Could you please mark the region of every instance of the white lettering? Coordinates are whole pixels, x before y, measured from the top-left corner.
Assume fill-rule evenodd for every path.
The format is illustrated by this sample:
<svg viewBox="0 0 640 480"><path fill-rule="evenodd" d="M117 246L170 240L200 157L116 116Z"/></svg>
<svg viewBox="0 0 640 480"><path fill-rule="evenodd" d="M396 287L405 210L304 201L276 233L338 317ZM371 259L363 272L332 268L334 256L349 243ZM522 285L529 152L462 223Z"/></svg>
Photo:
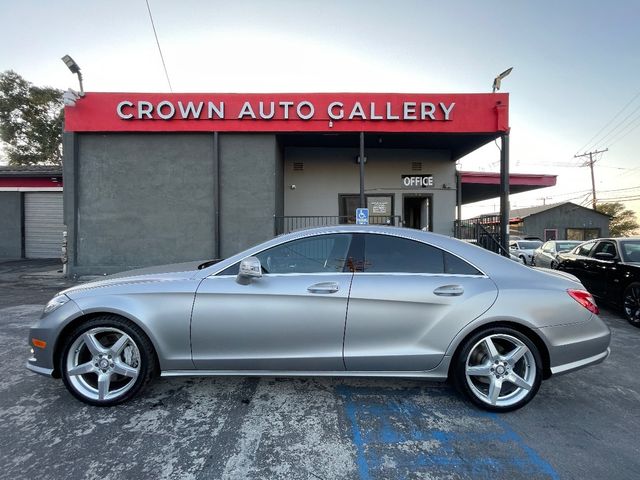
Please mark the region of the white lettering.
<svg viewBox="0 0 640 480"><path fill-rule="evenodd" d="M451 104L447 110L446 106L442 103L440 103L440 106L444 113L445 114L444 119L445 121L450 120L450 114L453 109L455 105L455 103L451 103Z"/></svg>
<svg viewBox="0 0 640 480"><path fill-rule="evenodd" d="M392 105L391 102L387 102L386 105L387 120L399 120L399 116L397 115L392 115L391 110Z"/></svg>
<svg viewBox="0 0 640 480"><path fill-rule="evenodd" d="M150 102L146 101L139 101L138 104L138 119L142 119L143 115L150 119L152 118L153 106Z"/></svg>
<svg viewBox="0 0 640 480"><path fill-rule="evenodd" d="M351 112L348 118L351 120L356 116L359 116L361 119L366 120L366 116L362 106L359 102L355 102L355 103Z"/></svg>
<svg viewBox="0 0 640 480"><path fill-rule="evenodd" d="M157 114L161 119L165 120L169 120L174 116L176 111L174 106L171 102L167 101L163 101L157 104L156 109ZM168 113L163 113L162 109L168 106Z"/></svg>
<svg viewBox="0 0 640 480"><path fill-rule="evenodd" d="M303 120L307 120L311 119L314 115L315 111L314 107L312 103L307 101L302 101L297 105L297 109L296 109L298 117L302 119ZM310 111L306 114L303 114L302 111L303 108L306 108Z"/></svg>
<svg viewBox="0 0 640 480"><path fill-rule="evenodd" d="M224 102L220 102L217 106L214 102L210 101L208 103L208 119L212 119L214 115L214 112L218 117L220 119L224 119Z"/></svg>
<svg viewBox="0 0 640 480"><path fill-rule="evenodd" d="M291 102L287 101L285 102L279 102L279 106L283 107L284 109L283 119L289 119L289 108L294 105L294 102Z"/></svg>
<svg viewBox="0 0 640 480"><path fill-rule="evenodd" d="M238 119L242 119L243 117L249 115L252 119L256 119L256 116L250 104L248 101L244 103L242 108L238 116Z"/></svg>
<svg viewBox="0 0 640 480"><path fill-rule="evenodd" d="M406 120L417 120L415 113L416 106L416 102L404 102L403 107L403 119Z"/></svg>
<svg viewBox="0 0 640 480"><path fill-rule="evenodd" d="M383 116L381 115L377 115L375 111L375 102L371 102L370 107L370 119L373 120L382 120L383 118Z"/></svg>
<svg viewBox="0 0 640 480"><path fill-rule="evenodd" d="M343 118L344 116L343 103L341 102L333 102L329 104L327 111L329 117L334 120L339 120ZM334 109L339 106L338 114L334 113Z"/></svg>
<svg viewBox="0 0 640 480"><path fill-rule="evenodd" d="M182 119L188 119L190 114L195 119L199 119L202 109L204 105L204 102L199 102L197 109L192 101L189 101L185 107L182 101L178 101L178 106Z"/></svg>
<svg viewBox="0 0 640 480"><path fill-rule="evenodd" d="M404 177L403 180L404 185L408 187L411 185L411 178L413 177Z"/></svg>
<svg viewBox="0 0 640 480"><path fill-rule="evenodd" d="M274 117L275 113L275 102L269 102L270 104L270 111L267 115L264 111L264 102L260 100L259 105L259 114L260 118L265 119L270 119Z"/></svg>
<svg viewBox="0 0 640 480"><path fill-rule="evenodd" d="M431 120L435 120L434 112L436 107L433 103L426 102L422 102L421 105L421 120L425 120L428 116Z"/></svg>
<svg viewBox="0 0 640 480"><path fill-rule="evenodd" d="M130 119L134 117L133 113L129 113L127 114L123 113L123 108L126 107L133 108L133 103L129 101L121 101L117 106L117 113L120 118L125 119Z"/></svg>

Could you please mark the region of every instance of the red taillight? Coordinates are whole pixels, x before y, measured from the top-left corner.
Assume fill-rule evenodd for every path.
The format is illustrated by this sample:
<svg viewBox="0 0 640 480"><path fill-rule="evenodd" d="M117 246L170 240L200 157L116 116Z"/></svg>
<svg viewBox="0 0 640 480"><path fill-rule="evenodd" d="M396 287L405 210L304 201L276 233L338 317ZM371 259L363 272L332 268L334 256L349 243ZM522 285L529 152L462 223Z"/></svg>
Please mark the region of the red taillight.
<svg viewBox="0 0 640 480"><path fill-rule="evenodd" d="M599 314L599 310L592 295L588 291L580 290L568 289L567 291L570 296L580 304L588 310L594 314Z"/></svg>

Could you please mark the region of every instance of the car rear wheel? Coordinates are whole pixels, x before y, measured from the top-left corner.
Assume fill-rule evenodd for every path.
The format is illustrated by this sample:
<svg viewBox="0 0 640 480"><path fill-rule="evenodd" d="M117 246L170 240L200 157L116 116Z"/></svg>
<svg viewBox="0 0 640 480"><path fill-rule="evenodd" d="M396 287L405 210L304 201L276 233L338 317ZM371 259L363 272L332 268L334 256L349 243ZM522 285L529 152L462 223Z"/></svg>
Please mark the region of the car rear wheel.
<svg viewBox="0 0 640 480"><path fill-rule="evenodd" d="M91 320L82 324L69 335L60 358L60 369L65 386L78 399L89 404L99 406L109 406L121 403L136 395L149 381L155 374L156 367L155 356L152 345L146 336L137 326L122 318L114 315L105 315Z"/></svg>
<svg viewBox="0 0 640 480"><path fill-rule="evenodd" d="M454 380L459 390L467 396L474 403L484 409L493 411L504 412L517 409L525 405L536 395L542 380L542 364L539 350L530 339L518 331L505 327L497 327L480 331L466 340L455 360L454 369Z"/></svg>
<svg viewBox="0 0 640 480"><path fill-rule="evenodd" d="M524 265L527 265L526 257L524 255L520 255L520 259Z"/></svg>
<svg viewBox="0 0 640 480"><path fill-rule="evenodd" d="M630 324L636 327L640 328L640 283L631 283L625 290L623 296L623 309L626 317Z"/></svg>

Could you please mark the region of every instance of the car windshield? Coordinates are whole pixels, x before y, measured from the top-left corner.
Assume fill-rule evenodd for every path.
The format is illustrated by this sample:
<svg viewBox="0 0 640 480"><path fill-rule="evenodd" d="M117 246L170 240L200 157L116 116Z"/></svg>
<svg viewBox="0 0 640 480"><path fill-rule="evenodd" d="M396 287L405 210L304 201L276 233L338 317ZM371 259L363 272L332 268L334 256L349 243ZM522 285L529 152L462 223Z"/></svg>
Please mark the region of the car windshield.
<svg viewBox="0 0 640 480"><path fill-rule="evenodd" d="M621 252L623 260L627 262L640 263L640 239L636 240L628 240L620 242Z"/></svg>
<svg viewBox="0 0 640 480"><path fill-rule="evenodd" d="M581 243L581 242L577 241L573 242L568 241L566 242L557 242L557 251L560 252L568 251L572 249Z"/></svg>
<svg viewBox="0 0 640 480"><path fill-rule="evenodd" d="M530 249L535 249L539 247L543 243L540 241L522 241L518 242L518 247L521 249L529 250Z"/></svg>

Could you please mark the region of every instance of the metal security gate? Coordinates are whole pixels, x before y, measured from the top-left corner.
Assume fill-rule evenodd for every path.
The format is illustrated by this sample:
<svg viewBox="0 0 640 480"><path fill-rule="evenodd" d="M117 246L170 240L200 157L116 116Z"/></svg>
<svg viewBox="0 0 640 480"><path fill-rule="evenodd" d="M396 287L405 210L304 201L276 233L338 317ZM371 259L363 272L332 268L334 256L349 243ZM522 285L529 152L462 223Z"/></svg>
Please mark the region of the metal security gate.
<svg viewBox="0 0 640 480"><path fill-rule="evenodd" d="M62 192L39 193L33 192L24 193L24 216L25 238L25 258L60 258L63 239L63 196Z"/></svg>

